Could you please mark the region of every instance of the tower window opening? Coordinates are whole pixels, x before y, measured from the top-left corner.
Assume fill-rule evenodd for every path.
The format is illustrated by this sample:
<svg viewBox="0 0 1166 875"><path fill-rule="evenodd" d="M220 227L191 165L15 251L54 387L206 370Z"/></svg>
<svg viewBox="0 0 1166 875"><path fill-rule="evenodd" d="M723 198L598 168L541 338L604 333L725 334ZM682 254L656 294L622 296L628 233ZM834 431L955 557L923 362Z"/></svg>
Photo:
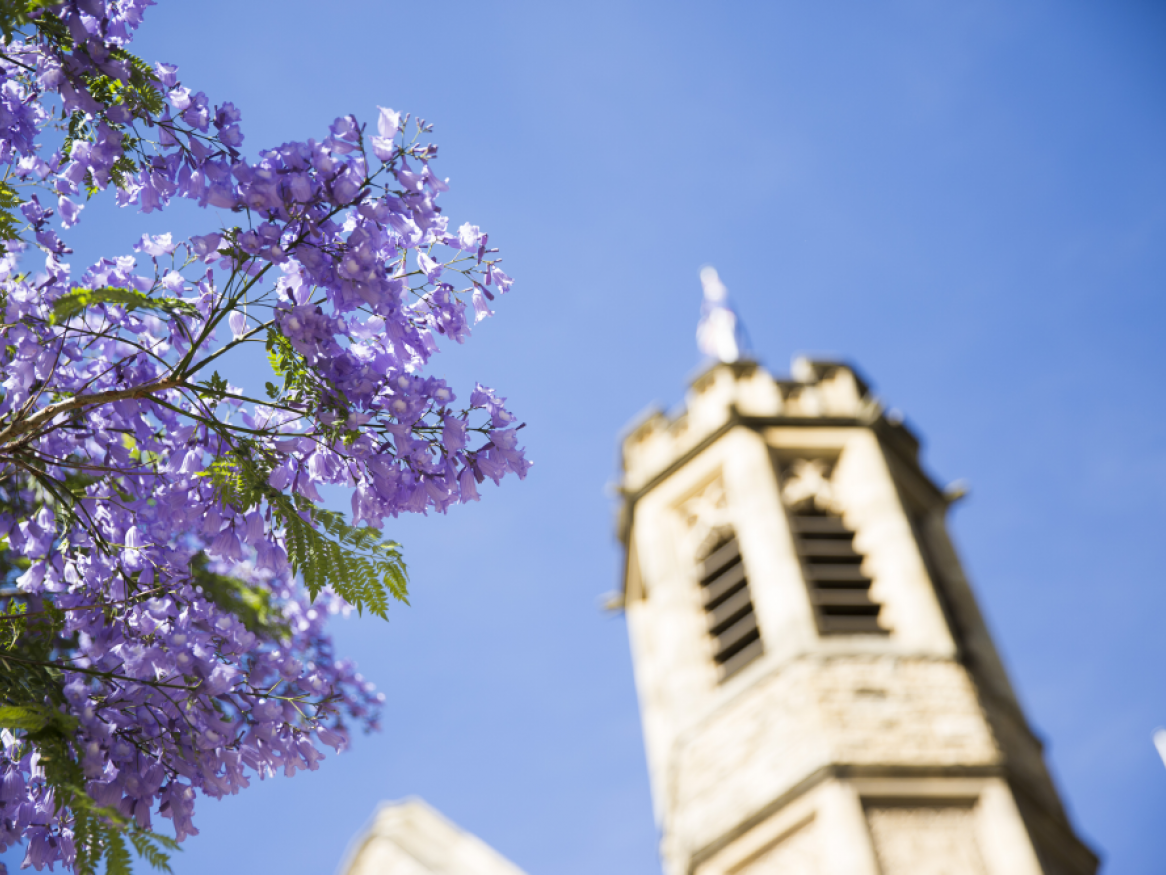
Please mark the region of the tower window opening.
<svg viewBox="0 0 1166 875"><path fill-rule="evenodd" d="M764 652L738 539L734 533L724 534L706 554L700 567L700 583L709 632L715 643L714 659L719 667L721 679L727 679Z"/></svg>
<svg viewBox="0 0 1166 875"><path fill-rule="evenodd" d="M869 592L872 581L862 570L863 555L855 550L853 544L854 534L836 513L812 505L790 510L790 521L797 550L803 566L820 634L887 634L888 630L879 624L880 604L872 599Z"/></svg>

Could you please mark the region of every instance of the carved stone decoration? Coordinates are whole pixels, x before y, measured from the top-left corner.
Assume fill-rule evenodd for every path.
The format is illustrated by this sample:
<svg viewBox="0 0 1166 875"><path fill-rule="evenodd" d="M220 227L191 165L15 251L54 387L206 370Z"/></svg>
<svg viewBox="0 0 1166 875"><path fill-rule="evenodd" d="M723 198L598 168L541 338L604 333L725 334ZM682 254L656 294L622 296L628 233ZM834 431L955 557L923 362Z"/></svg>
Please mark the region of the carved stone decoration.
<svg viewBox="0 0 1166 875"><path fill-rule="evenodd" d="M704 558L732 528L723 483L719 477L712 481L699 493L681 504L679 510L686 527L685 539L690 555L699 560Z"/></svg>
<svg viewBox="0 0 1166 875"><path fill-rule="evenodd" d="M950 805L891 806L868 806L867 816L881 870L884 875L986 875L986 871L975 837L974 808L970 805Z"/></svg>
<svg viewBox="0 0 1166 875"><path fill-rule="evenodd" d="M833 486L829 478L830 464L824 459L796 459L789 465L782 482L781 496L786 505L792 509L800 509L810 506L831 513L840 514L841 510L836 498Z"/></svg>

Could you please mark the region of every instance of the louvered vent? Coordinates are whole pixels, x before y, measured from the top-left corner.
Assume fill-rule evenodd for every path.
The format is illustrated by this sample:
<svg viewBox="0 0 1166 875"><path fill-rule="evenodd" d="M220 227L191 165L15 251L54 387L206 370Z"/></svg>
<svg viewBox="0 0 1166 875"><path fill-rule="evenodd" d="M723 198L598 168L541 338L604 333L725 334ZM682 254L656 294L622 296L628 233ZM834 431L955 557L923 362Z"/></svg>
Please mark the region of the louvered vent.
<svg viewBox="0 0 1166 875"><path fill-rule="evenodd" d="M728 678L764 652L737 537L733 533L721 539L707 555L703 562L700 581L710 634L715 640L715 660L720 668L722 679Z"/></svg>
<svg viewBox="0 0 1166 875"><path fill-rule="evenodd" d="M791 510L790 520L798 552L802 561L820 632L824 634L886 634L887 630L878 623L881 606L870 598L871 580L862 572L861 565L864 557L853 548L854 533L847 528L840 516L815 507Z"/></svg>

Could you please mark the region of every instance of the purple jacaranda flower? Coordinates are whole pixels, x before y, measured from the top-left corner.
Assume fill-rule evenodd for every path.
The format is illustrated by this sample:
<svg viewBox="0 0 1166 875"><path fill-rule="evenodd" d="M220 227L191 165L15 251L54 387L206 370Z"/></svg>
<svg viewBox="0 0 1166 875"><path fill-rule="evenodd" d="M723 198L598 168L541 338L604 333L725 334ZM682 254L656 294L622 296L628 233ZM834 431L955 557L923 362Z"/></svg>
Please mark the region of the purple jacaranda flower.
<svg viewBox="0 0 1166 875"><path fill-rule="evenodd" d="M163 87L170 88L174 87L177 82L177 65L172 65L159 62L154 65L155 72L158 77L160 83Z"/></svg>
<svg viewBox="0 0 1166 875"><path fill-rule="evenodd" d="M38 227L48 218L54 214L53 210L45 210L40 204L39 200L34 193L30 199L21 205L21 212L29 223L36 227Z"/></svg>
<svg viewBox="0 0 1166 875"><path fill-rule="evenodd" d="M378 136L371 137L371 143L375 155L382 161L390 161L394 154L395 146L394 139L400 127L400 114L390 109L379 107L378 126Z"/></svg>
<svg viewBox="0 0 1166 875"><path fill-rule="evenodd" d="M88 74L46 42L26 49L39 55L27 85L90 117L89 136L44 159L36 141L52 120L35 91L0 93L0 137L12 149L0 157L33 190L51 191L66 228L76 222L80 198L112 189L117 205L162 211L176 198L236 212L226 220L247 257L220 252L221 234L198 235L167 270L150 261L176 252L172 236L146 236L137 244L144 266L127 257L101 259L82 273L64 263L69 247L46 223L53 213L25 195L20 211L35 233L36 275L22 265L19 245L0 253L0 281L5 283L0 413L85 392L127 392L119 400L87 407L75 422L35 435L30 447L42 459L89 466L104 473L82 499L96 534L113 546L103 553L73 519L52 519L47 505L18 519L0 519L10 551L30 562L17 586L40 599L69 599L62 639L77 642L69 658L98 674L65 671L68 707L81 728L74 746L95 800L147 827L154 812L172 818L179 839L192 835L195 798L237 792L251 775L316 768L321 744L344 745L338 721L373 723L380 695L333 654L322 624L343 603L325 591L311 604L297 588L282 524L268 503L236 508L223 489L243 453L273 487L317 502L322 484L352 486L353 522L379 527L400 513L443 511L452 503L479 500L478 484L527 471L503 398L476 386L467 413L453 413L454 392L426 374L439 336L461 341L469 334L467 306L483 317L493 293L510 287L480 229L466 222L454 233L436 201L448 185L435 171L436 146L399 140L401 115L382 108L366 155L359 121L339 118L324 137L240 156L243 133L239 111L180 84L173 65L154 68L169 103L157 116L130 102L108 105L88 91L91 71L122 80L130 70L111 48L126 46L140 20L145 0L78 0L38 12L58 16L87 53ZM140 386L163 385L182 359L195 363L265 322L271 347L292 356L303 381L278 379L270 406L174 387L141 393ZM20 762L0 760L0 796L11 795L31 861L68 864L67 817L42 796L43 768L27 753ZM254 632L209 597L191 576L198 567L263 595L282 632ZM49 321L53 301L78 289L127 289L156 298L158 306L92 306L73 317L68 330ZM472 252L465 290L443 282L443 263ZM471 452L465 444L468 428L493 428L490 444ZM185 687L180 711L159 680ZM117 170L130 142L138 171ZM389 165L378 183L367 163L373 156ZM125 136L137 124L156 133L139 142ZM17 737L2 731L0 752L17 750ZM204 265L222 258L221 286ZM425 277L410 273L410 250ZM340 714L313 708L332 701ZM211 416L227 431L205 426Z"/></svg>
<svg viewBox="0 0 1166 875"><path fill-rule="evenodd" d="M182 112L190 106L192 101L191 94L189 88L180 86L169 92L167 96L171 105L176 112Z"/></svg>
<svg viewBox="0 0 1166 875"><path fill-rule="evenodd" d="M278 490L283 490L287 488L292 481L294 474L294 464L291 458L286 458L283 462L274 469L268 479L269 485Z"/></svg>
<svg viewBox="0 0 1166 875"><path fill-rule="evenodd" d="M134 248L154 257L170 254L174 251L176 244L172 239L171 233L165 233L160 235L155 236L144 234L139 243Z"/></svg>
<svg viewBox="0 0 1166 875"><path fill-rule="evenodd" d="M513 281L506 273L494 265L487 273L487 280L490 284L494 284L502 293L508 292L513 283Z"/></svg>
<svg viewBox="0 0 1166 875"><path fill-rule="evenodd" d="M424 252L418 252L417 257L419 266L426 276L431 282L436 282L441 275L444 266L437 262Z"/></svg>
<svg viewBox="0 0 1166 875"><path fill-rule="evenodd" d="M238 340L244 336L248 329L246 315L242 312L237 310L230 313L228 320L231 331L234 339Z"/></svg>
<svg viewBox="0 0 1166 875"><path fill-rule="evenodd" d="M208 548L208 553L227 561L242 559L242 552L238 537L232 528L228 527L221 530L216 536Z"/></svg>
<svg viewBox="0 0 1166 875"><path fill-rule="evenodd" d="M348 744L348 738L342 729L333 729L322 725L317 728L317 735L323 743L329 745L339 752L344 750Z"/></svg>
<svg viewBox="0 0 1166 875"><path fill-rule="evenodd" d="M51 171L46 162L37 155L27 155L19 160L16 165L15 174L20 177L25 178L32 176L38 179L42 179Z"/></svg>
<svg viewBox="0 0 1166 875"><path fill-rule="evenodd" d="M493 311L489 309L483 289L479 287L475 287L472 296L472 300L475 313L475 321L479 322L486 317L493 315Z"/></svg>
<svg viewBox="0 0 1166 875"><path fill-rule="evenodd" d="M262 515L257 511L252 510L246 516L246 521L244 533L245 540L250 544L254 546L260 544L264 539L266 533Z"/></svg>
<svg viewBox="0 0 1166 875"><path fill-rule="evenodd" d="M290 195L293 201L300 204L307 203L313 199L313 188L311 178L307 173L299 172L288 174L286 181Z"/></svg>
<svg viewBox="0 0 1166 875"><path fill-rule="evenodd" d="M222 240L222 236L216 232L204 235L191 237L190 242L191 248L195 255L201 258L208 260L217 255L218 248Z"/></svg>
<svg viewBox="0 0 1166 875"><path fill-rule="evenodd" d="M431 188L435 193L445 192L449 190L449 180L440 178L433 173L428 164L425 165L421 176L424 184Z"/></svg>
<svg viewBox="0 0 1166 875"><path fill-rule="evenodd" d="M162 287L172 294L181 294L185 289L185 280L182 274L175 270L171 270L163 274L161 281Z"/></svg>
<svg viewBox="0 0 1166 875"><path fill-rule="evenodd" d="M80 213L84 206L75 203L66 196L62 195L58 199L58 209L61 219L63 227L67 228L71 227L77 223Z"/></svg>
<svg viewBox="0 0 1166 875"><path fill-rule="evenodd" d="M378 107L378 132L381 137L389 139L395 137L399 130L400 126L400 113L385 107Z"/></svg>
<svg viewBox="0 0 1166 875"><path fill-rule="evenodd" d="M202 457L204 452L202 447L190 447L184 455L180 469L180 473L186 474L197 473L203 469Z"/></svg>
<svg viewBox="0 0 1166 875"><path fill-rule="evenodd" d="M444 418L442 436L442 443L449 452L455 453L465 448L466 444L466 430L467 424L464 420L448 415Z"/></svg>
<svg viewBox="0 0 1166 875"><path fill-rule="evenodd" d="M399 183L406 189L416 191L420 191L422 187L422 181L420 176L412 171L403 159L400 165L395 171L395 174Z"/></svg>
<svg viewBox="0 0 1166 875"><path fill-rule="evenodd" d="M518 434L516 429L496 430L489 431L489 436L496 448L506 456L507 460L512 462L516 465L523 461L521 452L517 447Z"/></svg>
<svg viewBox="0 0 1166 875"><path fill-rule="evenodd" d="M465 251L472 251L476 250L483 236L478 226L465 223L459 227L457 239L459 248Z"/></svg>
<svg viewBox="0 0 1166 875"><path fill-rule="evenodd" d="M473 471L470 467L466 467L460 473L458 479L461 502L473 501L479 501L480 497L476 487L476 479Z"/></svg>

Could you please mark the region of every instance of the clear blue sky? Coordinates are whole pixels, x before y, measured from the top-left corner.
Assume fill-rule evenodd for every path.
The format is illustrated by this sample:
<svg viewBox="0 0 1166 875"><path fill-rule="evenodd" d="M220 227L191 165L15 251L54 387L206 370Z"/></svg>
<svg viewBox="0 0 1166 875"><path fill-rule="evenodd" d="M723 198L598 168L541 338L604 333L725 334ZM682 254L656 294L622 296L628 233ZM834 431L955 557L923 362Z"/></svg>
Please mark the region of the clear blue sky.
<svg viewBox="0 0 1166 875"><path fill-rule="evenodd" d="M176 873L330 873L379 800L419 794L532 874L659 873L624 620L599 612L596 596L618 584L610 495L618 431L651 401L674 405L699 361L694 342L702 263L718 266L765 364L779 374L799 350L851 358L926 439L925 461L941 482L967 477L974 491L953 516L954 537L1075 821L1111 875L1155 875L1166 860L1166 770L1150 744L1153 728L1166 724L1166 502L1166 366L1162 355L1166 254L1166 6L1148 2L772 2L406 3L168 1L149 12L138 51L180 65L184 82L242 107L249 149L322 134L333 117L350 111L371 122L380 103L433 121L452 220L479 223L502 248L517 285L470 344L439 360L436 369L464 387L476 379L499 388L524 420L534 468L527 482L489 491L482 504L398 525L413 575L413 603L391 619L339 623L338 640L388 696L384 729L314 773L265 782L226 802L203 801ZM89 223L91 252L124 253L143 228L206 231L213 216Z"/></svg>

